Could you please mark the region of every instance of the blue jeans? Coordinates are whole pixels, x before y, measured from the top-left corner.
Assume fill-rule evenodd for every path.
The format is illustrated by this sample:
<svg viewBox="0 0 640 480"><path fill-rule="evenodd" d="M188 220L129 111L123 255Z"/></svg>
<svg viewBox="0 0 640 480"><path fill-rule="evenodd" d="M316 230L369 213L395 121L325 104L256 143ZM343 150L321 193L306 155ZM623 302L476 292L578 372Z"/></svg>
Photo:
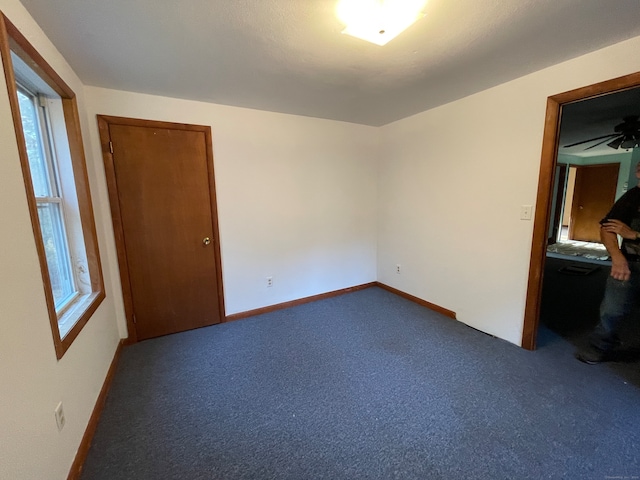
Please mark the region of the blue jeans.
<svg viewBox="0 0 640 480"><path fill-rule="evenodd" d="M595 348L604 352L608 352L620 344L618 333L619 327L623 319L631 313L640 296L640 262L629 262L629 267L631 271L630 279L626 281L617 280L609 276L606 283L604 297L600 307L600 322L594 331L590 338L591 343Z"/></svg>

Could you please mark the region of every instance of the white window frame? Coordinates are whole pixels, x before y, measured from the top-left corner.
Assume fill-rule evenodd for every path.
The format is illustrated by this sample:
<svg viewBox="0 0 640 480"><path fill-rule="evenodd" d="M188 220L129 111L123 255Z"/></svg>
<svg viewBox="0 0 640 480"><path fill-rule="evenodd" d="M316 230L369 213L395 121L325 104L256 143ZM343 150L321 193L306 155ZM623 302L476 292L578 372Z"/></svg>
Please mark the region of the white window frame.
<svg viewBox="0 0 640 480"><path fill-rule="evenodd" d="M55 308L59 319L62 315L80 296L76 271L73 267L74 263L74 257L67 232L69 228L66 215L65 194L60 180L60 172L52 130L53 123L52 116L49 109L46 96L42 93L27 87L18 80L16 80L17 91L30 99L36 113L39 149L47 171L47 180L50 196L40 196L33 192L37 206L51 204L58 205L60 216L60 233L57 244L63 248L58 253L63 255L64 267L69 280L71 293L55 304ZM61 325L61 336L65 336L67 330Z"/></svg>

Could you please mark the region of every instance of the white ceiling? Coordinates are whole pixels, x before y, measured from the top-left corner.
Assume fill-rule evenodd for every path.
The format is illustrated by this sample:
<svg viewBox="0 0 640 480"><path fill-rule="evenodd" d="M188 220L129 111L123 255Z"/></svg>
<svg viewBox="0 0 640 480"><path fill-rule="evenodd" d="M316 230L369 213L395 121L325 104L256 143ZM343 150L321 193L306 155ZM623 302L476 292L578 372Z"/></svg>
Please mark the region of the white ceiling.
<svg viewBox="0 0 640 480"><path fill-rule="evenodd" d="M20 0L87 85L353 122L378 126L448 102L554 64L640 34L640 0L429 0L425 9L426 16L383 48L340 33L343 28L334 15L335 0Z"/></svg>

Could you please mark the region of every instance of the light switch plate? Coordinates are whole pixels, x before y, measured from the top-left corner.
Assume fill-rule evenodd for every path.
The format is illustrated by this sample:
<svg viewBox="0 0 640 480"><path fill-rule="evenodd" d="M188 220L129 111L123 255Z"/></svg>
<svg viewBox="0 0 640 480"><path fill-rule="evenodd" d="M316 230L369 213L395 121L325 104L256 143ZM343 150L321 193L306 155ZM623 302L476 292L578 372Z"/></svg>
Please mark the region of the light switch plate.
<svg viewBox="0 0 640 480"><path fill-rule="evenodd" d="M521 208L521 214L520 216L521 220L531 220L532 218L532 206L530 205L522 205Z"/></svg>

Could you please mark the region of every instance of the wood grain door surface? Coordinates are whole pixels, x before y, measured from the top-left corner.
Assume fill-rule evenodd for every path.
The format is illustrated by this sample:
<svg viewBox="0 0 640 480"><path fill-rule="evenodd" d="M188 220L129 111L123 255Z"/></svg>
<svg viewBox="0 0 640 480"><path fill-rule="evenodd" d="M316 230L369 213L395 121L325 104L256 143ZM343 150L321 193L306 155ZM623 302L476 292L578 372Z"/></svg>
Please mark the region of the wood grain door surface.
<svg viewBox="0 0 640 480"><path fill-rule="evenodd" d="M576 177L568 239L591 242L600 242L600 227L599 222L611 208L614 202L618 178L619 164L592 165L576 167Z"/></svg>
<svg viewBox="0 0 640 480"><path fill-rule="evenodd" d="M121 222L137 340L154 337L219 323L221 319L216 252L214 245L214 230L210 178L207 162L207 137L200 131L143 126L110 124L109 129Z"/></svg>

